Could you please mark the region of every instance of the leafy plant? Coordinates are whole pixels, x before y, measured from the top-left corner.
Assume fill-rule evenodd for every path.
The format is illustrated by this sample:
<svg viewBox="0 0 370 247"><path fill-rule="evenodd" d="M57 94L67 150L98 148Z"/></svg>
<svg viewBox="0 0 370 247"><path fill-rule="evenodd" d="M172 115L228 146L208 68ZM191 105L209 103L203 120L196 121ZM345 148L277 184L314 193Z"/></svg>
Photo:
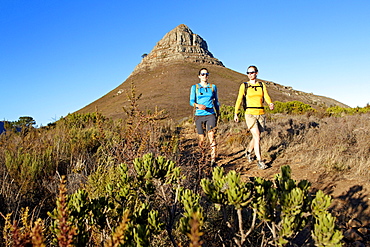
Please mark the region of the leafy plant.
<svg viewBox="0 0 370 247"><path fill-rule="evenodd" d="M201 182L202 187L209 200L221 206L232 205L237 210L239 226L238 237L234 237L235 242L238 246L242 246L250 234L255 228L258 221L269 229L271 233L271 239L276 245L283 246L294 240L294 236L298 233L305 227L315 226L313 230L313 238L318 246L330 244L334 246L341 246L341 232L334 226L335 218L326 210L330 204L330 200L328 196L323 196L322 192L317 192L315 196L311 196L309 192L310 185L308 181L303 180L298 183L291 178L291 171L289 166L282 166L280 174L275 175L275 180L271 181L260 178L255 178L253 183L244 183L240 181L234 170L225 175L222 168L214 168L212 180L204 179ZM242 211L243 209L253 211L253 216L246 232L243 228L244 221Z"/></svg>
<svg viewBox="0 0 370 247"><path fill-rule="evenodd" d="M26 246L45 247L45 241L43 233L44 229L44 223L41 219L37 219L37 220L33 222L29 214L29 208L24 208L21 213L21 218L18 222L14 220L11 224L11 214L9 214L5 217L5 225L3 229L4 238L6 246Z"/></svg>

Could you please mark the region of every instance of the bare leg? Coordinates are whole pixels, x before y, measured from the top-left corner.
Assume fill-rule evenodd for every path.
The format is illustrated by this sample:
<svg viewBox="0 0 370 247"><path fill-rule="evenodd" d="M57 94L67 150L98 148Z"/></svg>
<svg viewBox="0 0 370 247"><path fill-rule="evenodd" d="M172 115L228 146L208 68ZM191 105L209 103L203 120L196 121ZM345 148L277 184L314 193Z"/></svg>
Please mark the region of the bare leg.
<svg viewBox="0 0 370 247"><path fill-rule="evenodd" d="M215 162L216 158L216 143L214 135L214 132L213 131L209 131L208 134L209 141L211 146L211 162Z"/></svg>
<svg viewBox="0 0 370 247"><path fill-rule="evenodd" d="M250 141L249 149L253 143L253 146L257 160L260 161L261 161L260 141L260 132L257 125L250 130L252 134L253 138L251 142Z"/></svg>
<svg viewBox="0 0 370 247"><path fill-rule="evenodd" d="M210 131L208 131L208 136L210 143L211 143L215 142L214 133L212 130Z"/></svg>
<svg viewBox="0 0 370 247"><path fill-rule="evenodd" d="M204 143L205 135L203 134L199 134L198 137L198 145L202 150L204 146L203 147Z"/></svg>
<svg viewBox="0 0 370 247"><path fill-rule="evenodd" d="M248 145L247 149L245 150L249 153L251 153L253 151L254 147L254 140L253 137Z"/></svg>

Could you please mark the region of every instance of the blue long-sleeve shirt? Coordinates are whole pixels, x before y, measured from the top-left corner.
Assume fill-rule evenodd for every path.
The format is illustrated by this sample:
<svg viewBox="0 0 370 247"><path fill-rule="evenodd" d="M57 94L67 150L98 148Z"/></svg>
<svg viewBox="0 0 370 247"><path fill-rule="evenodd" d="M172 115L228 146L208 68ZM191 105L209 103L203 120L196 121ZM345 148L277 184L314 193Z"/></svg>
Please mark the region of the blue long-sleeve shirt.
<svg viewBox="0 0 370 247"><path fill-rule="evenodd" d="M192 85L190 92L190 106L194 106L195 102L197 104L201 104L206 106L205 110L196 109L195 115L198 116L203 116L213 114L215 114L215 110L219 112L220 105L218 99L217 89L216 85L212 84L207 84L207 86L206 87L202 87L200 83L198 83L198 89L196 94L196 85ZM213 91L211 86L211 85L213 86Z"/></svg>

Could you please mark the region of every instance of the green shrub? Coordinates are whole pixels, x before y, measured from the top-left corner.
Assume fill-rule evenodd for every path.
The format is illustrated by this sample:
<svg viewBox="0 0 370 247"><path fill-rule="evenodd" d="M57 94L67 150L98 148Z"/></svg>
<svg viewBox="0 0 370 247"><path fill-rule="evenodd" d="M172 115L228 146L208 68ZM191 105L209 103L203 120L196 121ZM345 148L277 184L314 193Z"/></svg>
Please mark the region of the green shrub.
<svg viewBox="0 0 370 247"><path fill-rule="evenodd" d="M328 116L333 116L337 117L345 115L350 115L364 113L370 112L370 106L368 105L364 107L346 108L345 108L337 106L331 107L326 110L326 113L330 115Z"/></svg>
<svg viewBox="0 0 370 247"><path fill-rule="evenodd" d="M5 165L12 179L14 179L19 186L21 186L21 191L24 192L31 191L41 184L40 182L44 176L49 176L53 174L55 170L55 164L53 161L53 155L51 147L45 147L45 149L39 150L31 148L27 150L21 147L16 150L12 149L5 150Z"/></svg>
<svg viewBox="0 0 370 247"><path fill-rule="evenodd" d="M69 114L65 117L60 119L57 123L58 124L63 124L70 128L76 127L77 128L83 128L92 124L95 124L99 122L99 121L103 121L108 120L100 113L95 112L91 113L85 113L83 114L79 113L75 113Z"/></svg>
<svg viewBox="0 0 370 247"><path fill-rule="evenodd" d="M156 157L151 154L147 154L140 158L136 159L132 167L133 171L129 172L129 166L125 164L118 166L110 165L102 169L98 169L88 182L87 190L81 189L67 196L66 182L63 177L56 209L48 215L53 219L50 228L54 245L96 246L119 241L120 246L150 246L154 238L162 235L165 228L174 246L177 242L172 233L173 222L178 221L178 230L189 237L188 241L199 246L203 234L200 230L206 231L205 225L207 220L201 202L201 195L189 189L185 189L180 186L182 178L179 168L175 167L173 162L161 156ZM300 231L310 228L312 239L317 246L341 246L342 233L338 230L335 224L336 219L328 211L332 199L321 191L314 193L310 191L310 183L305 180L297 182L291 178L290 166L282 166L280 174L275 175L274 180L267 180L258 177L249 182L242 181L238 172L231 171L225 175L223 168L217 167L213 170L212 179L205 178L201 180L201 186L207 198L226 214L225 207L233 207L229 215L225 215L226 224L234 234L233 240L237 246L244 246L246 242L253 243L260 241L259 232L264 231L264 240L278 246L285 246L291 243ZM34 233L29 230L27 235L19 235L17 225L11 226L9 217L7 215L5 233L11 233L11 237L5 236L5 242L34 239L32 234L37 234L40 241L44 238L41 229ZM159 198L172 198L158 205ZM219 224L212 226L220 230L223 228ZM234 211L237 215L236 219L231 219ZM88 192L103 188L97 193ZM162 246L169 245L162 240ZM38 219L37 225L43 225Z"/></svg>
<svg viewBox="0 0 370 247"><path fill-rule="evenodd" d="M295 114L304 114L308 112L315 112L316 110L309 105L307 104L305 104L299 101L295 101L283 102L276 101L275 103L274 101L274 110L271 111L272 114L276 113Z"/></svg>
<svg viewBox="0 0 370 247"><path fill-rule="evenodd" d="M190 234L191 230L191 226L190 222L193 218L195 214L196 215L198 220L199 226L197 227L201 228L203 224L204 217L203 216L203 209L200 204L200 202L201 196L188 189L184 190L182 190L179 197L184 209L183 215L184 216L179 219L179 228L182 232L186 234Z"/></svg>
<svg viewBox="0 0 370 247"><path fill-rule="evenodd" d="M289 166L282 166L280 174L275 175L274 182L260 178L254 178L254 182L242 182L234 170L225 175L222 168L214 168L212 180L206 178L201 180L201 185L209 200L214 203L219 207L225 207L230 204L237 210L239 226L238 233L235 233L234 242L241 247L257 224L256 217L258 217L258 221L266 226L265 230L269 229L271 238L277 246L283 246L291 242L297 234L305 228L314 226L312 235L316 245L321 246L341 246L342 235L335 225L335 218L327 211L332 199L324 194L320 191L313 195L309 193L310 185L309 181L303 180L298 183L291 178L291 171ZM253 216L248 224L249 228L247 231L243 229L244 217L243 219L242 209L251 211Z"/></svg>
<svg viewBox="0 0 370 247"><path fill-rule="evenodd" d="M233 121L234 119L234 115L235 107L232 106L222 105L220 109L220 114L219 118L222 122L226 122ZM241 111L240 111L239 115L244 118L244 117Z"/></svg>

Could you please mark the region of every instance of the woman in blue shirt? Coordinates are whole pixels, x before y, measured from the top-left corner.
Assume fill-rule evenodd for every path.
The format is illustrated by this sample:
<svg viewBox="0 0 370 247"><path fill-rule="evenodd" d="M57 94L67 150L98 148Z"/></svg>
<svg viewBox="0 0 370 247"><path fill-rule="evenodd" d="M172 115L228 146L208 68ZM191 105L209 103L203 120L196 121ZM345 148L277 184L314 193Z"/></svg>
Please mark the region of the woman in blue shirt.
<svg viewBox="0 0 370 247"><path fill-rule="evenodd" d="M198 77L200 80L199 84L192 85L190 92L190 105L195 108L195 122L199 139L199 144L200 148L204 148L203 146L205 138L203 124L205 125L211 149L211 165L214 165L216 160L216 148L215 131L213 130L216 126L216 114L219 115L219 111L220 105L218 99L217 89L216 85L208 83L209 73L206 68L200 69Z"/></svg>

